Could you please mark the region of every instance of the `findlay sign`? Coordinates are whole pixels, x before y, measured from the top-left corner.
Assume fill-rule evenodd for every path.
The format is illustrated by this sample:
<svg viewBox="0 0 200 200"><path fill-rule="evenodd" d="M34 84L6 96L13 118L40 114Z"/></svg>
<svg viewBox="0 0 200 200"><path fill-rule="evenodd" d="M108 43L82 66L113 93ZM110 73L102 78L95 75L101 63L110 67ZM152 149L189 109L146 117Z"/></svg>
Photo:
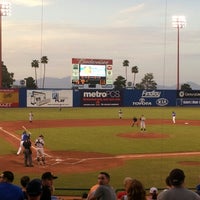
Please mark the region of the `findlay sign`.
<svg viewBox="0 0 200 200"><path fill-rule="evenodd" d="M132 102L132 106L167 106L169 104L169 100L166 98L162 96L162 91L150 90L145 90L141 91L141 96L139 95L137 96L142 97L137 100Z"/></svg>
<svg viewBox="0 0 200 200"><path fill-rule="evenodd" d="M167 106L175 106L176 104L176 91L168 90L126 90L123 98L124 106L145 107L158 106L162 107Z"/></svg>
<svg viewBox="0 0 200 200"><path fill-rule="evenodd" d="M85 91L81 91L81 102L82 106L89 107L102 107L117 106L121 106L121 96L122 96L120 91L116 90L83 90Z"/></svg>

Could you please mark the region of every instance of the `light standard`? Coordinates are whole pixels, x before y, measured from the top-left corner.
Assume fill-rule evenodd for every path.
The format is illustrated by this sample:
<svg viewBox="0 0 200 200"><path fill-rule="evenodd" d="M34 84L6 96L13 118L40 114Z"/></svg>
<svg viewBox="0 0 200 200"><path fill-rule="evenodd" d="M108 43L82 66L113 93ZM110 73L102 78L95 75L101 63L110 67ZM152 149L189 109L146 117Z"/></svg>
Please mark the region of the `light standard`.
<svg viewBox="0 0 200 200"><path fill-rule="evenodd" d="M180 29L185 27L186 25L186 21L185 16L172 16L172 26L175 28L177 28L177 90L179 90L179 84L180 86L179 81L179 35Z"/></svg>
<svg viewBox="0 0 200 200"><path fill-rule="evenodd" d="M2 16L6 16L10 15L10 3L5 2L1 2L3 3L0 3L0 88L2 88L2 72L3 74L2 69Z"/></svg>

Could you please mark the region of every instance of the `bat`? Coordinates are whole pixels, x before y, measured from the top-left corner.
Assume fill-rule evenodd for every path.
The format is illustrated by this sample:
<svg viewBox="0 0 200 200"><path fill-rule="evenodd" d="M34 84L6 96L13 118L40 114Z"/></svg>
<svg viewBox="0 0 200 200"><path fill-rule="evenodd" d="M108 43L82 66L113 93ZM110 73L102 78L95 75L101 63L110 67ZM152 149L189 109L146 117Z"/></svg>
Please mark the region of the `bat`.
<svg viewBox="0 0 200 200"><path fill-rule="evenodd" d="M25 130L25 131L31 135L31 132L24 126L21 127Z"/></svg>

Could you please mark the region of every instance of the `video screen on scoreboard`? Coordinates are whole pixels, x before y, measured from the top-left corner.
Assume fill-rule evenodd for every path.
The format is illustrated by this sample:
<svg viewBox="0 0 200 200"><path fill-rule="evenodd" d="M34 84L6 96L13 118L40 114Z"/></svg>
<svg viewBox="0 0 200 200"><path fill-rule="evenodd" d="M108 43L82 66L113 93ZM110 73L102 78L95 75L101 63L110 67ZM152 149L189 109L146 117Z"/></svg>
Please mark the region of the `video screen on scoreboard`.
<svg viewBox="0 0 200 200"><path fill-rule="evenodd" d="M106 75L106 66L104 65L98 65L84 64L80 64L80 69L79 67L80 72L80 76L81 76L85 77L83 76L94 77L105 77Z"/></svg>

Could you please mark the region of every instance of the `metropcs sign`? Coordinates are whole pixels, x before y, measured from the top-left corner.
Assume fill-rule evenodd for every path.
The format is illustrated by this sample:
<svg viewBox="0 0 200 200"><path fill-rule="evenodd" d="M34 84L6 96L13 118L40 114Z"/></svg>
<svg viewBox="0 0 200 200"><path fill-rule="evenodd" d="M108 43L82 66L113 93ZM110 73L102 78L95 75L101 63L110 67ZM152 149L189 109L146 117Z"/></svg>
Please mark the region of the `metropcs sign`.
<svg viewBox="0 0 200 200"><path fill-rule="evenodd" d="M82 106L86 106L90 107L95 106L103 107L110 106L120 106L122 105L121 100L122 93L118 90L92 90L94 91L89 90L85 91L86 90L82 91L81 100L81 102Z"/></svg>
<svg viewBox="0 0 200 200"><path fill-rule="evenodd" d="M99 97L104 98L110 97L113 98L120 98L120 91L111 91L107 90L109 91L103 91L105 92L98 91L90 92L88 91L83 93L83 97L85 98L85 97L89 98L87 97L92 98L101 98Z"/></svg>

